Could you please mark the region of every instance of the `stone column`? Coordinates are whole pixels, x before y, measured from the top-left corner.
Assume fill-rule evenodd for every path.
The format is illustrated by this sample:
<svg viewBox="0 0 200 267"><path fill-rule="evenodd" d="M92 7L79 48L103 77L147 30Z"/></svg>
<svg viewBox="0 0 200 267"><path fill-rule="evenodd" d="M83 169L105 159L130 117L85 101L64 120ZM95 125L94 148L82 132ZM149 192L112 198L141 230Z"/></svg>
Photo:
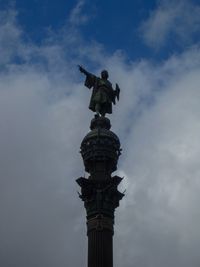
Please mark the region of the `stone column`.
<svg viewBox="0 0 200 267"><path fill-rule="evenodd" d="M112 177L111 175L117 168L117 162L121 152L119 139L110 129L111 125L109 119L102 117L96 117L91 122L91 131L86 135L81 144L81 154L83 158L85 169L90 175L87 179L82 177L78 178L77 181L81 188L81 192L80 197L83 201L86 210L88 243L88 267L113 267L113 245L114 223L114 214L115 210L119 205L119 201L123 198L124 194L120 193L117 188L122 179L121 177L117 176Z"/></svg>

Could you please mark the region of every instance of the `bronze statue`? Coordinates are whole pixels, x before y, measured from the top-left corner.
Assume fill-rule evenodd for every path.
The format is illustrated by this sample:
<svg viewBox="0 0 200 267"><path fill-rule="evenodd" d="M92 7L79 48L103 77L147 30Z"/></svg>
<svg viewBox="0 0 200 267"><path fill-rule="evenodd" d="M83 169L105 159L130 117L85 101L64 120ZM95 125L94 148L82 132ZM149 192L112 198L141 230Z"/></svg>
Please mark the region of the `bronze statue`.
<svg viewBox="0 0 200 267"><path fill-rule="evenodd" d="M117 83L115 91L112 87L112 85L108 79L109 76L107 71L103 70L101 73L101 78L94 75L85 70L82 66L78 65L80 72L86 75L85 84L85 86L89 88L89 89L93 88L93 89L90 101L89 108L99 116L99 114L104 117L106 113L111 114L112 112L112 104L116 104L115 99L119 100L120 89Z"/></svg>

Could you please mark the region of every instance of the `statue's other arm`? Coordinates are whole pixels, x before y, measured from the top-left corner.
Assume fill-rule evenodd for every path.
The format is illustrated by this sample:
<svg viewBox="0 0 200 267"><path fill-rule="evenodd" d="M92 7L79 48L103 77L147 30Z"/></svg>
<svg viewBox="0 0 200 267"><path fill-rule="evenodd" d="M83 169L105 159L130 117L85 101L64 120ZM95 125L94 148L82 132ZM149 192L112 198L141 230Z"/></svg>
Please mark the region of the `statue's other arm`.
<svg viewBox="0 0 200 267"><path fill-rule="evenodd" d="M119 102L120 90L119 86L116 82L116 87L115 92L117 99Z"/></svg>
<svg viewBox="0 0 200 267"><path fill-rule="evenodd" d="M113 97L112 101L115 106L116 102L115 99L116 97L119 102L120 89L118 85L119 84L116 84L116 88L117 89L113 90Z"/></svg>

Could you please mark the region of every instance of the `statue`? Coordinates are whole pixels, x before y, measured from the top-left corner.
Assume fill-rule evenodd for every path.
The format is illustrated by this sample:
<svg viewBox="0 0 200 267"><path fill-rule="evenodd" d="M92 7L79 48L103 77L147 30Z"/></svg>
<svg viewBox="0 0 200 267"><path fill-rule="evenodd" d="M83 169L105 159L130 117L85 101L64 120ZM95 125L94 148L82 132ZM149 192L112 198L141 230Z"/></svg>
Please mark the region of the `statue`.
<svg viewBox="0 0 200 267"><path fill-rule="evenodd" d="M85 86L89 88L89 89L93 88L93 89L90 101L89 108L90 109L94 112L96 112L97 116L101 116L100 115L104 117L106 113L111 114L112 112L112 104L116 104L115 98L119 101L119 99L120 89L117 83L116 86L115 91L112 87L112 85L108 79L109 76L107 71L103 70L101 73L101 78L94 75L85 70L82 66L78 65L80 72L86 75L85 84Z"/></svg>

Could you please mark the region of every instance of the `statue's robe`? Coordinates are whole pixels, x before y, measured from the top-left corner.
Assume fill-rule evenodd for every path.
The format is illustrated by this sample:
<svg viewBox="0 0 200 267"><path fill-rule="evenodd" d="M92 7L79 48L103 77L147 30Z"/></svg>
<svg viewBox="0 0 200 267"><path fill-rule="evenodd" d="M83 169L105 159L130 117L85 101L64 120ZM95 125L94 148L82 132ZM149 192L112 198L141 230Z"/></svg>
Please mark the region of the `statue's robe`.
<svg viewBox="0 0 200 267"><path fill-rule="evenodd" d="M95 112L95 107L97 103L100 104L101 109L102 113L107 113L111 114L112 112L112 103L114 103L115 96L114 95L114 91L112 87L112 85L108 80L104 80L92 74L88 73L86 76L85 85L87 87L90 89L93 88L93 89L90 101L89 108L90 109Z"/></svg>

